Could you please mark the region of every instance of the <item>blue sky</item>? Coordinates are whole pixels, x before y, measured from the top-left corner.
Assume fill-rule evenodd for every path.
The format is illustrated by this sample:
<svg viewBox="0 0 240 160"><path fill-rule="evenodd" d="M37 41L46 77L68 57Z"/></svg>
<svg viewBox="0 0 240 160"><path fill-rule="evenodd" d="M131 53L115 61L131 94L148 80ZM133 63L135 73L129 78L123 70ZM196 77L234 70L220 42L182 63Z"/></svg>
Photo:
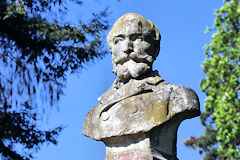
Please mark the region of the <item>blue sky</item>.
<svg viewBox="0 0 240 160"><path fill-rule="evenodd" d="M160 53L152 68L159 71L160 76L164 78L167 82L185 85L195 90L199 97L202 111L204 104L205 94L201 92L199 84L201 79L205 77L201 65L204 60L204 45L209 44L212 33L204 33L207 27L213 26L214 16L214 10L221 7L223 1L215 0L174 0L170 1L164 0L121 0L120 3L114 0L87 0L81 7L72 5L68 14L65 19L76 24L79 18L87 20L92 12L102 10L106 7L109 7L109 11L112 12L109 18L111 27L118 18L126 13L133 12L138 13L155 24L158 28L162 36ZM105 154L105 146L102 142L98 142L82 135L82 128L85 117L89 110L98 104L97 98L109 88L116 77L112 72L111 54L109 54L103 58L87 64L79 73L69 76L67 80L67 86L65 90L65 94L60 101L59 111L53 109L44 121L41 127L48 128L55 127L62 124L66 126L64 130L60 135L58 139L58 145L43 145L38 153L35 154L36 160L104 160ZM204 129L201 124L199 117L183 121L178 130L177 155L180 160L199 160L202 156L198 154L197 150L193 150L184 146L182 142L192 136L198 136L204 133Z"/></svg>

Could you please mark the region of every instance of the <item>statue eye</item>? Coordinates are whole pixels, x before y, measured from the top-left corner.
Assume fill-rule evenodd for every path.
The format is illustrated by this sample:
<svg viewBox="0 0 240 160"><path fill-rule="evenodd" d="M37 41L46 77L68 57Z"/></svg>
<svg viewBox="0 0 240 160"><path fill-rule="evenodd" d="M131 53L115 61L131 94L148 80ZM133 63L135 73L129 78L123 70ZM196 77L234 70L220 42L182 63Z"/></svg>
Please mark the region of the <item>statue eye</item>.
<svg viewBox="0 0 240 160"><path fill-rule="evenodd" d="M114 38L114 44L117 44L118 42L123 40L123 38L121 37L118 37Z"/></svg>
<svg viewBox="0 0 240 160"><path fill-rule="evenodd" d="M137 40L138 39L143 40L143 35L141 34L134 34L130 36L130 40L133 41Z"/></svg>

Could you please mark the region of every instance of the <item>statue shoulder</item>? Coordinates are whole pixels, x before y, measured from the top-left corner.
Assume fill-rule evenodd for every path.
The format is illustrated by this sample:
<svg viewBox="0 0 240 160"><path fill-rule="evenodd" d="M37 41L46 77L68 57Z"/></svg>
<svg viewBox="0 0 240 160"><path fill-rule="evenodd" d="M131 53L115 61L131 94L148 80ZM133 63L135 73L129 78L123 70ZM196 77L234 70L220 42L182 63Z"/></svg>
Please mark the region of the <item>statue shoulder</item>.
<svg viewBox="0 0 240 160"><path fill-rule="evenodd" d="M188 115L184 118L191 118L200 115L200 106L199 99L197 95L194 90L188 87L181 85L172 84L167 82L163 82L158 85L156 90L160 90L155 92L164 92L164 93L160 95L164 95L167 97L169 97L169 112L173 112L171 114L173 115L177 113L191 112L193 114L185 114Z"/></svg>

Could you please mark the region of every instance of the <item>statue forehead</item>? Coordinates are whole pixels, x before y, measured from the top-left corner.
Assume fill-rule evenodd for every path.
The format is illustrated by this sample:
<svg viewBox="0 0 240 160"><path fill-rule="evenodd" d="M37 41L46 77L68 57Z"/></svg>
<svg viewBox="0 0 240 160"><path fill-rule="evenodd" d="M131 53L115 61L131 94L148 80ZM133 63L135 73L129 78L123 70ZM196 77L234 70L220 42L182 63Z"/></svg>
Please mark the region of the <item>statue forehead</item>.
<svg viewBox="0 0 240 160"><path fill-rule="evenodd" d="M152 30L154 26L151 21L150 21L139 15L135 13L130 13L126 14L121 17L116 21L108 35L108 39L107 37L108 42L112 40L111 39L117 36L122 34L123 35L128 35L136 33L147 34Z"/></svg>

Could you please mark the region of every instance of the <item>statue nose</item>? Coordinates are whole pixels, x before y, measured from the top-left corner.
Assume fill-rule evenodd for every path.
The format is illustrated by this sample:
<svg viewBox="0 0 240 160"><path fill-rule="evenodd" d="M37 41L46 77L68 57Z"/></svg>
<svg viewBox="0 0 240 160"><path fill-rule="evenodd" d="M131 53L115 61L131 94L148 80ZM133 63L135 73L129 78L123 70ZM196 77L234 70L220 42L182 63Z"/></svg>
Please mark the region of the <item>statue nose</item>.
<svg viewBox="0 0 240 160"><path fill-rule="evenodd" d="M133 52L133 43L129 40L128 40L125 42L124 53L129 54L132 52Z"/></svg>

